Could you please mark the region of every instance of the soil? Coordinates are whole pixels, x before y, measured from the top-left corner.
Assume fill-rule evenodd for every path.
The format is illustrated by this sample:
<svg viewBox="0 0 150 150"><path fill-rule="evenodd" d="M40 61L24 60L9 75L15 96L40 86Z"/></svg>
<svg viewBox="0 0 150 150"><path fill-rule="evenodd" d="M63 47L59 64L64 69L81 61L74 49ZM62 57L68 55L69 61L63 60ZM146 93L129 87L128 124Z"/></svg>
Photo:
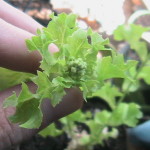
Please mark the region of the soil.
<svg viewBox="0 0 150 150"><path fill-rule="evenodd" d="M28 142L24 143L21 145L20 146L20 150L64 150L67 146L67 142L68 144L69 139L68 139L66 134L62 134L64 135L61 135L55 138L51 137L44 138L38 135L37 134L34 138L33 136L33 139Z"/></svg>

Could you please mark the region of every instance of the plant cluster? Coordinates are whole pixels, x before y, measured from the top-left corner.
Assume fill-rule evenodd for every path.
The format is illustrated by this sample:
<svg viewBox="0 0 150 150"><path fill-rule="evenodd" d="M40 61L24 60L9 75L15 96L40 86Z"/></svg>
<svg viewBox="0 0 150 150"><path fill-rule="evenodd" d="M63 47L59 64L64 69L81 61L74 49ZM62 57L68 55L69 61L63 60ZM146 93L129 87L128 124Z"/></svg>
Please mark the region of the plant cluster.
<svg viewBox="0 0 150 150"><path fill-rule="evenodd" d="M42 59L40 67L42 71L38 71L36 76L32 77L31 79L38 87L36 93L32 93L24 82L22 84L22 90L18 97L15 93L4 101L4 107L15 106L16 108L16 113L9 119L14 123L19 123L21 127L28 128L39 128L41 124L43 116L40 107L42 101L46 98L50 99L51 103L54 107L60 102L66 93L64 89L68 88L77 87L82 91L84 99L95 97L98 97L104 100L109 106L111 110L104 110L93 113L78 111L61 119L63 126L60 132L53 124L39 133L44 136L50 135L55 136L65 132L72 138L76 136L77 122L86 124L90 131L82 135L78 144L81 146L85 145L89 148L96 144L102 144L104 140L110 137L116 137L118 133L117 127L121 125L126 125L130 127L134 127L142 116L139 105L131 100L131 102L126 102L125 100L128 94L139 89L141 80L142 79L148 84L150 84L150 80L149 76L150 72L150 60L149 62L150 55L147 48L146 42L140 40L143 33L150 29L132 24L119 26L117 30L113 33L116 40L124 40L128 42L130 46L137 54L139 58L138 60L124 60L124 56L115 50L108 48L109 44L109 39L103 39L101 35L93 31L89 28L87 31L79 28L76 19L77 16L73 14L67 15L63 13L57 16L51 15L51 20L47 27L37 31L37 36L33 36L31 40L26 40L27 47L31 51L38 50L42 57ZM52 54L50 53L48 48L51 43L54 43L59 48L59 52ZM115 84L115 81L121 79L121 84ZM108 52L109 56L103 56L103 51L104 52ZM97 56L100 52L102 55L101 59ZM111 130L107 129L111 126Z"/></svg>

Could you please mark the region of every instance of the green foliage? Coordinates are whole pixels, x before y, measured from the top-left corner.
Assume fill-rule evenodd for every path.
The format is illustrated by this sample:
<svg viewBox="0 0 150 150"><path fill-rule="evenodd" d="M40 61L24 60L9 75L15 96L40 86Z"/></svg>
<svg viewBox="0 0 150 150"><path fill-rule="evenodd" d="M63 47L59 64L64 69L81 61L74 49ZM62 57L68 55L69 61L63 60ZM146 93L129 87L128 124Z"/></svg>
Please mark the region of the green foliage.
<svg viewBox="0 0 150 150"><path fill-rule="evenodd" d="M80 110L77 111L72 114L65 117L61 119L60 120L63 125L63 127L62 128L58 130L53 124L49 126L41 132L40 131L40 135L44 136L57 136L65 132L76 144L76 148L82 146L87 148L85 149L90 149L93 145L98 144L104 144L103 141L111 137L112 138L116 138L118 135L118 131L117 127L121 125L127 125L132 127L136 125L138 121L138 119L142 117L142 113L140 112L139 107L137 104L133 103L128 104L124 103L120 103L119 105L116 105L116 109L112 111L103 110L95 113L94 116L89 112L83 112ZM83 123L89 128L89 132L88 132L84 130L82 132L78 130L78 126L77 123ZM69 146L68 145L68 150L69 150ZM111 126L111 131L110 129Z"/></svg>
<svg viewBox="0 0 150 150"><path fill-rule="evenodd" d="M149 76L150 66L148 62L149 62L150 58L150 54L148 50L147 44L143 39L142 41L142 36L145 32L150 31L150 28L148 27L143 27L139 25L131 24L128 25L122 25L117 28L114 32L114 36L116 40L123 40L129 43L130 47L134 50L139 58L139 64L129 70L130 74L134 80L135 81L131 83L130 81L125 80L123 86L124 95L125 95L129 92L134 90L135 92L140 86L139 80L144 78L144 81L148 84L150 84L149 80Z"/></svg>
<svg viewBox="0 0 150 150"><path fill-rule="evenodd" d="M40 135L44 137L51 136L53 136L54 137L59 135L62 134L62 130L58 130L53 122L51 125L50 125L46 128L39 132Z"/></svg>
<svg viewBox="0 0 150 150"><path fill-rule="evenodd" d="M28 81L31 79L29 78L35 76L32 74L20 72L14 71L8 69L2 68L0 66L0 91L15 85L19 84L23 81Z"/></svg>
<svg viewBox="0 0 150 150"><path fill-rule="evenodd" d="M131 60L127 61L127 63L124 62L124 59L122 54L114 54L114 52L112 57L110 56L104 57L100 60L97 70L98 68L98 76L99 80L103 80L102 81L107 79L114 78L128 78L129 80L130 75L129 77L128 72L130 68L135 66L136 65L136 61ZM116 73L117 71L117 75Z"/></svg>
<svg viewBox="0 0 150 150"><path fill-rule="evenodd" d="M150 76L149 78L150 72L150 66L149 65L147 66L143 66L138 76L138 78L140 78L144 79L145 82L149 85L150 85Z"/></svg>
<svg viewBox="0 0 150 150"><path fill-rule="evenodd" d="M19 103L16 108L17 109L15 115L11 116L10 119L13 123L17 123L19 122L22 124L19 126L26 128L36 128L36 127L41 125L42 119L42 115L41 111L39 107L39 101L36 100L38 99L34 99L33 97L33 99L22 102Z"/></svg>
<svg viewBox="0 0 150 150"><path fill-rule="evenodd" d="M146 42L140 41L141 38L143 33L150 30L150 28L143 27L139 25L131 24L129 25L122 25L117 28L118 29L114 31L114 35L115 39L121 41L119 40L124 40L128 42L129 43L131 48L136 51L142 62L143 61L148 57L147 56L148 52L146 44Z"/></svg>
<svg viewBox="0 0 150 150"><path fill-rule="evenodd" d="M93 94L92 96L95 97L99 97L106 101L113 111L113 108L114 110L117 104L116 99L116 97L118 97L122 96L122 94L118 89L117 87L111 85L111 83L107 82L106 82L104 86L100 87L102 88L100 89L94 93Z"/></svg>
<svg viewBox="0 0 150 150"><path fill-rule="evenodd" d="M118 135L118 131L117 127L121 125L125 125L130 127L134 127L138 122L138 120L142 117L142 113L139 105L132 102L130 103L122 102L129 93L138 90L140 86L140 80L143 79L148 84L150 84L149 78L150 68L149 57L149 53L147 49L146 42L141 42L141 37L143 33L150 29L135 25L128 25L128 27L122 25L115 31L114 35L117 40L123 40L127 41L139 56L139 61L130 60L125 63L124 60L123 55L112 52L112 56L103 57L99 60L98 58L97 62L98 78L101 84L98 89L93 87L92 95L87 95L90 97L100 97L110 106L111 110L104 110L97 112L95 112L94 116L89 112L85 113L78 111L74 113L69 116L63 118L61 121L64 125L61 131L68 133L72 140L79 140L77 147L83 146L87 149L92 149L92 145L99 144L103 144L103 141L111 137L114 138ZM88 127L91 132L80 132L80 138L75 138L77 133L78 134L76 122L85 123ZM112 80L107 80L114 77L123 78L121 86L116 85L112 84ZM145 46L140 46L143 44ZM131 101L133 99L128 99ZM141 57L141 53L143 54Z"/></svg>
<svg viewBox="0 0 150 150"><path fill-rule="evenodd" d="M115 40L123 40L129 43L131 48L135 51L139 59L138 60L129 60L125 61L123 55L116 52L116 51L106 47L109 43L109 39L103 39L102 36L94 32L89 28L87 31L79 28L76 21L77 16L73 14L67 15L63 13L57 16L51 15L52 20L47 27L37 31L37 36L32 37L32 39L27 39L26 42L27 46L30 51L38 50L42 57L42 59L40 67L43 71L37 71L37 75L32 76L31 80L38 86L36 93L32 93L24 82L22 84L22 90L18 96L14 93L4 101L4 107L12 106L16 107L16 113L10 117L10 120L15 123L19 123L21 127L28 128L39 128L41 124L43 115L40 108L42 101L46 98L50 99L51 103L54 107L59 104L66 92L65 91L66 88L78 87L82 92L85 100L87 98L98 97L105 101L111 109L109 110L99 110L93 113L89 112L83 112L80 110L61 119L62 127L59 131L54 124L51 125L39 133L41 135L45 137L50 135L53 136L57 136L65 132L72 140L74 139L78 141L76 146L84 146L89 149L96 144L103 144L103 141L111 137L114 138L118 135L118 126L125 125L130 127L134 127L142 116L141 107L130 99L126 102L127 95L138 90L141 86L141 79L145 80L145 83L150 84L149 73L150 75L150 55L147 48L146 42L141 41L142 34L150 29L139 26L133 24L129 25L121 25L115 30L114 34ZM59 48L59 52L54 53L50 53L48 47L52 42ZM85 131L79 132L78 127L78 123L83 123L89 128L89 132ZM98 52L109 51L109 55L98 58ZM12 79L17 81L11 85L17 84L26 77L22 77L16 80L17 75ZM121 79L121 84L115 84L117 79ZM80 138L76 135L80 133Z"/></svg>
<svg viewBox="0 0 150 150"><path fill-rule="evenodd" d="M123 124L132 127L136 126L137 122L138 124L138 118L139 120L142 116L142 113L140 112L139 107L137 104L131 103L128 104L124 103L120 103L117 107L112 113L110 119L109 117L109 122L111 126L119 126Z"/></svg>
<svg viewBox="0 0 150 150"><path fill-rule="evenodd" d="M12 122L19 123L22 127L27 128L39 128L42 120L42 114L40 109L40 105L44 98L49 98L51 102L54 107L61 101L63 97L66 93L65 88L79 87L83 93L84 99L90 96L95 92L101 87L102 87L106 79L115 78L125 78L129 79L130 77L127 72L135 63L128 61L126 64L122 55L117 53L113 50L108 49L112 52L112 56L104 57L102 59L98 59L97 56L98 52L106 50L105 46L109 43L108 39L104 40L99 34L94 32L90 29L86 31L78 27L76 21L76 15L73 14L67 15L63 13L57 16L51 15L52 20L47 27L37 31L37 36L33 36L31 40L26 40L27 47L31 51L38 50L42 57L41 65L40 66L43 71L38 71L36 76L30 79L38 86L36 93L31 93L25 83L22 84L22 90L20 94L17 98L15 96L16 106L16 112L14 116L10 117ZM60 51L55 53L54 54L50 53L48 47L52 43L57 45ZM13 102L12 97L7 98L4 106L6 107L12 104L11 99ZM38 115L38 122L36 119ZM25 115L27 117L22 117Z"/></svg>

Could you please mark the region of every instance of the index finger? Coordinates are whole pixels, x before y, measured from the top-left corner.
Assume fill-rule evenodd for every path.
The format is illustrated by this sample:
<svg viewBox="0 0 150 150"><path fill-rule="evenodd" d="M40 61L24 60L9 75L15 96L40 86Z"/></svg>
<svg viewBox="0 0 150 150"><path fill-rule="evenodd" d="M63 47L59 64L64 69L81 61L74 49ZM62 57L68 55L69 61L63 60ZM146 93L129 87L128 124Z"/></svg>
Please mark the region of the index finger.
<svg viewBox="0 0 150 150"><path fill-rule="evenodd" d="M32 52L32 53L28 51L25 42L25 40L32 37L34 35L30 33L17 27L10 24L1 19L0 20L0 26L1 24L0 31L1 34L0 39L0 67L3 67L14 70L26 72L35 73L38 68L39 70L39 66L41 58L40 54L36 51Z"/></svg>
<svg viewBox="0 0 150 150"><path fill-rule="evenodd" d="M37 29L38 28L42 28L42 25L41 25L29 16L24 13L21 11L13 7L2 0L0 0L0 18L1 18L7 22L13 25L29 32L33 34L35 34Z"/></svg>

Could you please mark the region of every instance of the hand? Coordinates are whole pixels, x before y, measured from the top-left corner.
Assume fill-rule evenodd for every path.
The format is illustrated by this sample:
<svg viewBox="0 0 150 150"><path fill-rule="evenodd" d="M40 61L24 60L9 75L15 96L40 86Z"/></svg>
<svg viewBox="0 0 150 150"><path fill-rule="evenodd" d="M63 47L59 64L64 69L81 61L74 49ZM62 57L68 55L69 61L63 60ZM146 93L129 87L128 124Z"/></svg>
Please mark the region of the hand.
<svg viewBox="0 0 150 150"><path fill-rule="evenodd" d="M25 44L25 39L32 37L35 33L37 29L43 27L31 18L22 12L16 9L4 2L4 1L0 0L0 58L0 67L8 68L14 70L33 73L36 73L36 71L39 67L39 62L41 58L40 54L36 51L29 53ZM5 98L6 98L12 94L12 91L15 91L18 95L22 86L18 85L10 88L4 91L0 91L0 149L3 150L19 143L30 138L40 130L48 125L54 121L74 111L82 106L83 99L81 93L79 89L70 89L67 91L67 95L63 98L62 102L54 108L52 106L49 100L45 99L41 107L44 115L43 122L40 129L34 129L32 130L21 128L16 124L11 124L7 118L9 116L15 113L15 108L9 107L11 108L3 109L2 104ZM35 84L30 82L31 83L27 83L31 91L35 92L37 88ZM53 45L51 48L51 52L55 51L57 48Z"/></svg>

